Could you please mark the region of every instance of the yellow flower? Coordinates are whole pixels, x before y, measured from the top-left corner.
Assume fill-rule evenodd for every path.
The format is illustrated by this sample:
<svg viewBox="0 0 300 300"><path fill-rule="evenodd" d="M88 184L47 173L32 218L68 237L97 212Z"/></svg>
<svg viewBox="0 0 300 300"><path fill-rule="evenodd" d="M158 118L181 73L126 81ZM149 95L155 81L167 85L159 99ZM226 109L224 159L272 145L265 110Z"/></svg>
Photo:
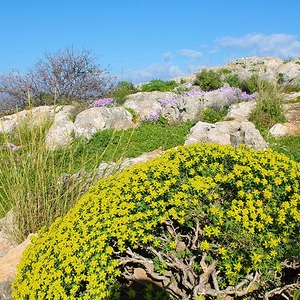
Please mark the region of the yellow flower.
<svg viewBox="0 0 300 300"><path fill-rule="evenodd" d="M251 258L251 259L255 265L256 264L262 262L263 255L262 254L254 253L256 252L252 253Z"/></svg>
<svg viewBox="0 0 300 300"><path fill-rule="evenodd" d="M282 179L278 177L277 176L274 180L275 185L280 185L282 183Z"/></svg>
<svg viewBox="0 0 300 300"><path fill-rule="evenodd" d="M266 189L266 190L263 191L263 194L266 199L270 199L272 196L272 192L271 191Z"/></svg>
<svg viewBox="0 0 300 300"><path fill-rule="evenodd" d="M208 241L205 240L201 242L200 245L200 249L206 251L208 251L210 249L210 245Z"/></svg>
<svg viewBox="0 0 300 300"><path fill-rule="evenodd" d="M234 264L234 268L236 271L240 271L242 269L242 265L239 261L238 263Z"/></svg>
<svg viewBox="0 0 300 300"><path fill-rule="evenodd" d="M220 247L218 250L219 254L223 256L227 254L227 251L225 247Z"/></svg>

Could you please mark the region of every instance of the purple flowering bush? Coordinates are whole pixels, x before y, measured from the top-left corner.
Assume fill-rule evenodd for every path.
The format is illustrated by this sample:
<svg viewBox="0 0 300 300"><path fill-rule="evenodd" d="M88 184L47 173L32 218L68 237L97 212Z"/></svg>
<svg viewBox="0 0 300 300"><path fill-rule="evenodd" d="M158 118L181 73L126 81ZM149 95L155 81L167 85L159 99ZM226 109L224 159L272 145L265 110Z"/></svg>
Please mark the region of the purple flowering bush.
<svg viewBox="0 0 300 300"><path fill-rule="evenodd" d="M92 107L115 107L116 105L116 103L113 98L102 98L104 99L100 99L96 100L89 105Z"/></svg>
<svg viewBox="0 0 300 300"><path fill-rule="evenodd" d="M197 96L202 97L208 93L217 92L221 92L225 93L229 101L230 102L247 101L251 100L256 99L257 95L256 93L250 94L246 94L248 93L244 92L238 88L232 87L222 87L215 90L207 92L205 91L191 91L183 93L183 97L192 97ZM168 98L160 101L161 106L166 107L177 103L179 96L176 97Z"/></svg>
<svg viewBox="0 0 300 300"><path fill-rule="evenodd" d="M247 101L251 100L256 99L257 95L256 93L251 94L247 94L247 93L243 91L238 88L232 87L222 87L215 90L213 91L216 92L224 92L230 102L243 101Z"/></svg>
<svg viewBox="0 0 300 300"><path fill-rule="evenodd" d="M165 107L168 106L172 105L173 104L177 103L178 99L177 97L171 97L173 98L168 98L160 101L161 106Z"/></svg>
<svg viewBox="0 0 300 300"><path fill-rule="evenodd" d="M160 114L156 112L155 112L151 114L146 116L147 117L144 117L143 121L146 122L153 123L157 122L160 116Z"/></svg>

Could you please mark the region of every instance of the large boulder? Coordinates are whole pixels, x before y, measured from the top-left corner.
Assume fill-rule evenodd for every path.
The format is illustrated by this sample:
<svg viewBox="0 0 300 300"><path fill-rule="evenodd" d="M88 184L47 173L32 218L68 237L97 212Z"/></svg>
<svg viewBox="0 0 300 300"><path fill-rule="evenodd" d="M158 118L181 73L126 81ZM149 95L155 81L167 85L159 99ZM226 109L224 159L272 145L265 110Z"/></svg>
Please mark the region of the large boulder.
<svg viewBox="0 0 300 300"><path fill-rule="evenodd" d="M200 96L195 96L182 96L174 98L173 97L174 101L171 101L165 105L163 105L161 114L172 123L185 122L188 120L199 120L201 115L201 111L203 110L203 102Z"/></svg>
<svg viewBox="0 0 300 300"><path fill-rule="evenodd" d="M74 109L74 107L70 105L71 106L64 106L61 110L56 113L54 117L54 121L47 134L46 139L46 148L53 150L68 145L72 140L72 134L75 130L75 126L72 120L74 116L72 112Z"/></svg>
<svg viewBox="0 0 300 300"><path fill-rule="evenodd" d="M283 74L283 78L285 82L291 82L298 84L300 83L300 68L299 64L294 62L295 61L291 61L283 64L278 68L277 72Z"/></svg>
<svg viewBox="0 0 300 300"><path fill-rule="evenodd" d="M250 100L252 101L243 102L231 105L225 118L224 119L225 121L230 120L234 120L245 121L249 120L251 113L254 108L256 104L256 100Z"/></svg>
<svg viewBox="0 0 300 300"><path fill-rule="evenodd" d="M102 130L113 128L118 130L131 128L135 125L132 121L132 115L123 107L114 107L110 108L102 107L95 107L86 110L78 114L74 123L75 129L75 133L77 137L82 136L87 138L91 138L97 131Z"/></svg>
<svg viewBox="0 0 300 300"><path fill-rule="evenodd" d="M45 122L50 121L53 117L57 110L58 110L62 107L48 106L42 106L38 107L35 107L29 110L24 110L17 113L0 118L0 132L10 133L17 128L17 126L24 123L24 124L29 123L34 125L38 125Z"/></svg>
<svg viewBox="0 0 300 300"><path fill-rule="evenodd" d="M181 96L174 97L169 101L165 101L166 105L163 105L162 112L163 117L167 118L170 122L185 122L189 120L195 121L199 121L201 118L201 113L203 109L207 107L216 108L221 108L229 104L227 96L224 92L210 92L206 93L202 91L191 92L185 93Z"/></svg>
<svg viewBox="0 0 300 300"><path fill-rule="evenodd" d="M12 300L11 293L11 285L16 274L16 267L19 262L24 249L26 248L29 243L29 238L23 243L19 245L12 239L11 234L14 230L14 223L13 212L9 211L0 221L0 300Z"/></svg>
<svg viewBox="0 0 300 300"><path fill-rule="evenodd" d="M226 93L222 92L216 92L212 91L212 92L205 93L202 99L203 103L203 108L208 107L215 108L219 109L229 104L229 101L227 96Z"/></svg>
<svg viewBox="0 0 300 300"><path fill-rule="evenodd" d="M163 102L168 99L176 98L176 94L171 92L161 92L155 91L153 92L140 92L135 94L129 95L127 99L124 104L124 107L127 108L134 110L134 111L141 119L145 119L150 116L154 115L158 115L161 114L162 108L161 102Z"/></svg>
<svg viewBox="0 0 300 300"><path fill-rule="evenodd" d="M273 136L278 137L289 135L299 135L300 133L300 102L295 102L297 103L290 103L286 104L283 106L284 110L284 115L287 121L283 124L280 123L276 124L269 130L269 134Z"/></svg>
<svg viewBox="0 0 300 300"><path fill-rule="evenodd" d="M185 142L185 145L192 144L197 142L218 144L225 145L230 145L237 146L241 144L244 144L256 150L268 148L268 145L255 127L253 123L249 122L228 121L224 121L213 124L202 122L198 122L195 126L191 128L190 133Z"/></svg>

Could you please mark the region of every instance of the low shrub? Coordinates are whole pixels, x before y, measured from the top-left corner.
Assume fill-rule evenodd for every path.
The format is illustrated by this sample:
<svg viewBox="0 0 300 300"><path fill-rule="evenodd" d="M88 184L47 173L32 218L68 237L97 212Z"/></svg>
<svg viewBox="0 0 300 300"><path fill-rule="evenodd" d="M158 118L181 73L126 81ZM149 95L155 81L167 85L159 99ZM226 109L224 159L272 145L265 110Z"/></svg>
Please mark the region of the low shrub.
<svg viewBox="0 0 300 300"><path fill-rule="evenodd" d="M299 187L300 177L299 164L271 150L257 152L248 148L202 144L196 144L185 147L181 146L168 151L161 157L141 165L136 165L119 174L101 180L85 194L64 218L58 218L48 229L44 227L23 254L13 286L13 299L129 299L121 295L139 273L143 275L142 281L155 283L168 291L171 298L184 299L224 298L228 296L254 298L272 292L273 286L283 286L281 271L295 259L299 259L300 196ZM137 292L129 287L126 294L134 298ZM151 299L151 290L146 288L146 299Z"/></svg>
<svg viewBox="0 0 300 300"><path fill-rule="evenodd" d="M223 86L223 83L221 79L221 75L219 73L212 70L203 69L200 73L196 74L196 79L194 83L196 85L200 86L200 88L204 91L210 91L215 90Z"/></svg>
<svg viewBox="0 0 300 300"><path fill-rule="evenodd" d="M253 93L261 91L262 87L267 91L273 88L275 86L267 80L263 79L257 74L254 74L252 75L246 79L242 80L240 80L239 85L238 87L243 91L247 93L248 94L253 94Z"/></svg>
<svg viewBox="0 0 300 300"><path fill-rule="evenodd" d="M117 104L121 105L125 102L128 95L133 94L138 92L138 90L132 83L125 81L120 81L117 86L115 90L112 93L112 97L117 103Z"/></svg>
<svg viewBox="0 0 300 300"><path fill-rule="evenodd" d="M228 86L239 88L240 86L240 80L238 74L229 74L228 76L227 74L224 80L224 82L228 83L230 85Z"/></svg>
<svg viewBox="0 0 300 300"><path fill-rule="evenodd" d="M178 85L174 80L169 81L165 81L158 79L154 79L147 83L142 85L140 89L141 92L149 92L156 91L165 92L169 92L175 89Z"/></svg>
<svg viewBox="0 0 300 300"><path fill-rule="evenodd" d="M220 121L224 119L228 112L228 108L224 107L219 109L209 108L211 107L206 107L202 112L202 121L208 122L211 123L215 123Z"/></svg>

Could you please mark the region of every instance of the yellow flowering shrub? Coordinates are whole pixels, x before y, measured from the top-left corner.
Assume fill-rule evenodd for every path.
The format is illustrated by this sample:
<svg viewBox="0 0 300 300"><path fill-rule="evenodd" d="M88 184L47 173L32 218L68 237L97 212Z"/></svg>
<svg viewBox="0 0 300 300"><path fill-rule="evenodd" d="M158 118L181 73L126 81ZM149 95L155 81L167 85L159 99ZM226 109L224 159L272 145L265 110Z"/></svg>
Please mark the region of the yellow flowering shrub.
<svg viewBox="0 0 300 300"><path fill-rule="evenodd" d="M134 280L134 268L143 268L149 279L167 289L172 297L180 299L202 299L203 295L212 297L228 295L244 296L252 292L264 283L265 291L270 282L275 282L282 269L282 263L299 257L300 192L299 188L300 176L299 164L273 151L255 151L248 148L203 144L188 145L169 150L160 158L127 169L121 173L101 180L87 192L65 217L57 220L48 228L43 228L23 254L13 286L13 299L120 299L120 293L127 282ZM136 291L131 290L128 297L135 297Z"/></svg>

